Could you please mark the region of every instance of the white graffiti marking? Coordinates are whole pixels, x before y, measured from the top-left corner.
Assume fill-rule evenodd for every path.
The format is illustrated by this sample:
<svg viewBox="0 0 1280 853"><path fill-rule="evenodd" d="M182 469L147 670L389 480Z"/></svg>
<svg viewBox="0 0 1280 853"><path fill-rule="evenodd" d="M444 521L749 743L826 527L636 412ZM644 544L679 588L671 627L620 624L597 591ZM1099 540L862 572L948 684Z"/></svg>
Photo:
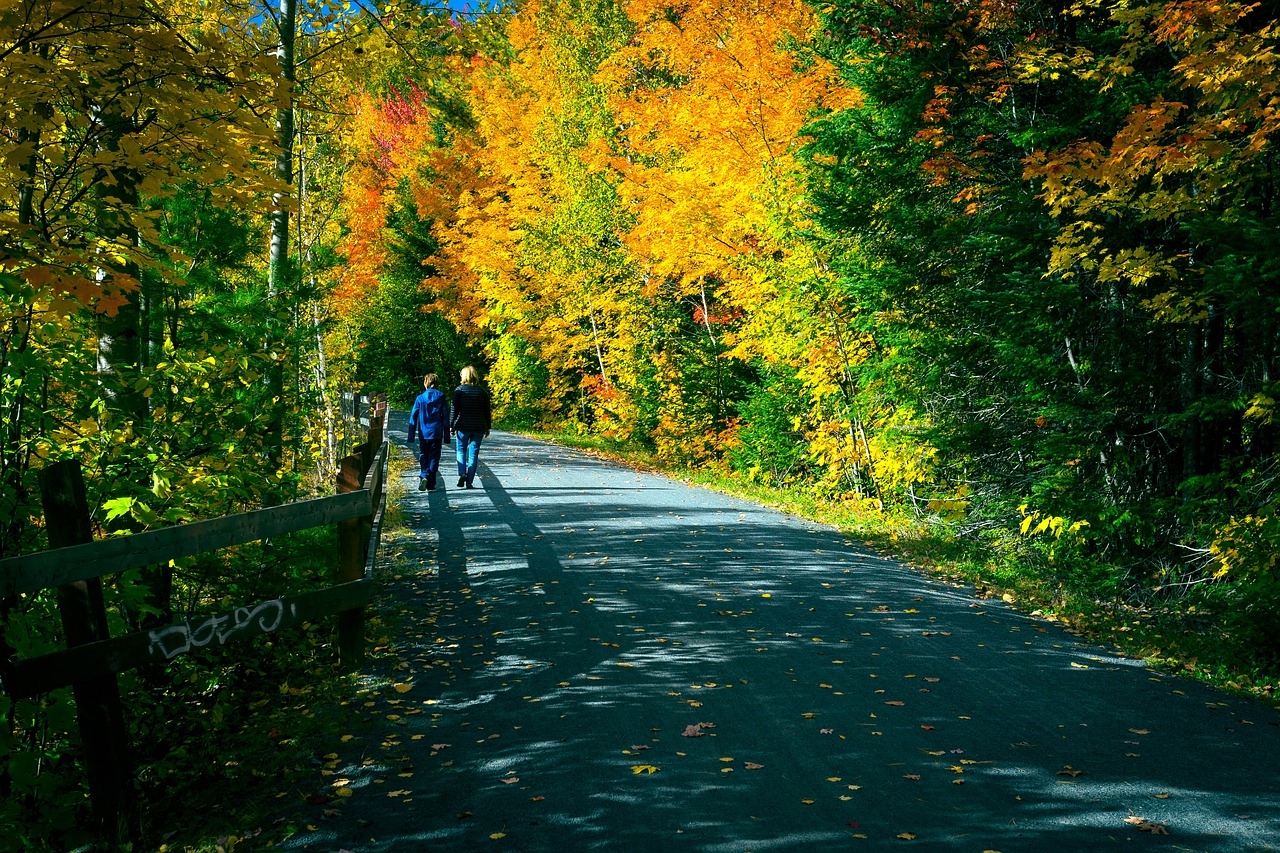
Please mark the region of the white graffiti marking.
<svg viewBox="0 0 1280 853"><path fill-rule="evenodd" d="M275 600L261 603L251 608L245 607L237 608L233 613L216 615L193 624L189 621L150 631L149 636L150 641L149 652L154 655L158 652L167 660L184 653L213 644L222 645L250 629L252 633L269 633L279 627L285 616L287 610L290 616L296 615L296 605L290 603L287 608L282 600Z"/></svg>

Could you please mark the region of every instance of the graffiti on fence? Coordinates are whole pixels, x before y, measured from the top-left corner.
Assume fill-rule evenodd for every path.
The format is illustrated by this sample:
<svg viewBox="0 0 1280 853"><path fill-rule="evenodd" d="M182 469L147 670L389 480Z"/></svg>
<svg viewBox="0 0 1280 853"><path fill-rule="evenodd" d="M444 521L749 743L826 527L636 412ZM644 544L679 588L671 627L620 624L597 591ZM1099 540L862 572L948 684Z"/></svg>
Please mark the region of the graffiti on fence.
<svg viewBox="0 0 1280 853"><path fill-rule="evenodd" d="M279 599L260 603L252 607L241 607L230 613L215 615L195 623L188 621L149 631L150 654L158 653L167 660L195 649L211 645L222 645L243 633L270 633L280 626L286 615L296 616L296 605Z"/></svg>

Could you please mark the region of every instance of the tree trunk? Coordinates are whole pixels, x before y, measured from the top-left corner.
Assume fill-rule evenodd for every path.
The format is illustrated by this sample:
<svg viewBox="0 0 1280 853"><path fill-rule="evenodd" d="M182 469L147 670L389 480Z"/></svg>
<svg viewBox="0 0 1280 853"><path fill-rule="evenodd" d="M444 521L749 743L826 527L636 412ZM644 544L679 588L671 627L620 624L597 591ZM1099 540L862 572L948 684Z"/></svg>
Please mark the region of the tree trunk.
<svg viewBox="0 0 1280 853"><path fill-rule="evenodd" d="M267 440L269 459L272 470L277 472L283 463L284 405L283 326L278 318L278 302L287 285L289 241L289 206L293 182L294 118L294 89L296 82L295 47L296 23L296 0L280 0L278 59L283 84L287 89L287 102L277 113L277 152L274 175L280 184L272 199L268 292L270 307L268 350L275 356L267 378L271 412Z"/></svg>
<svg viewBox="0 0 1280 853"><path fill-rule="evenodd" d="M124 421L140 424L147 411L147 401L140 391L134 390L133 376L141 362L141 308L138 284L140 271L135 261L129 260L115 268L99 267L98 280L103 290L123 300L115 310L98 315L97 368L104 394L114 402L113 407ZM139 202L139 175L136 168L125 166L100 169L97 180L99 201L98 226L102 239L126 242L131 248L138 245L138 234L128 214L137 209ZM103 136L102 149L118 154L124 136L137 132L136 120L105 109L99 115Z"/></svg>

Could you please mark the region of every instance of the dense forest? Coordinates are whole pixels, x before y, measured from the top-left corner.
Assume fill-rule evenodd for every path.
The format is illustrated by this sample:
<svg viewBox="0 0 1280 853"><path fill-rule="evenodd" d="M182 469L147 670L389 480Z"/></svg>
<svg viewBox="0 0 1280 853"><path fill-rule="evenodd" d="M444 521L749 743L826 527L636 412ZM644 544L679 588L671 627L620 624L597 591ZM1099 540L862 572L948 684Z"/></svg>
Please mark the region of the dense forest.
<svg viewBox="0 0 1280 853"><path fill-rule="evenodd" d="M650 450L658 459L931 523L1098 598L1197 609L1275 666L1280 650L1280 459L1275 420L1280 388L1279 34L1275 3L1097 0L826 0L528 0L496 9L411 3L203 0L6 0L0 7L0 293L0 558L45 548L37 474L51 460L79 459L102 536L222 515L330 489L342 437L337 395L348 388L378 389L403 408L429 370L451 378L466 363L481 365L503 426L600 437ZM55 840L80 810L67 696L13 702L0 695L0 836L42 825ZM195 612L228 591L193 563L164 576L119 576L109 586L113 619L136 625L158 611ZM0 601L6 658L60 647L52 592ZM215 708L219 676L199 661L142 678L140 689Z"/></svg>

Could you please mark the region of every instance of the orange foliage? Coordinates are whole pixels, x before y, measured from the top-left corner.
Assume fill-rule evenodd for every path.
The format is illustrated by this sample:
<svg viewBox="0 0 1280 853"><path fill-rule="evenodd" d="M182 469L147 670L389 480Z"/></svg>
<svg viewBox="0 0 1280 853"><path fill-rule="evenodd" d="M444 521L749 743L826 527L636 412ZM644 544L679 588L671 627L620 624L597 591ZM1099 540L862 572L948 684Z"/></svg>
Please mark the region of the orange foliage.
<svg viewBox="0 0 1280 853"><path fill-rule="evenodd" d="M391 97L379 100L365 91L352 97L348 144L352 152L352 161L344 181L343 217L349 232L338 249L347 261L333 296L338 303L354 304L365 298L375 288L388 256L383 233L391 206L396 203L395 192L401 183L420 184L422 176L420 160L432 152L434 137L425 94L415 85L409 84L405 93L393 89Z"/></svg>
<svg viewBox="0 0 1280 853"><path fill-rule="evenodd" d="M1202 309L1195 298L1176 292L1177 284L1189 271L1187 246L1114 246L1108 242L1106 223L1121 219L1137 222L1172 222L1204 212L1207 201L1229 218L1252 203L1253 187L1269 170L1280 119L1275 103L1280 94L1280 59L1273 47L1280 31L1274 18L1249 25L1250 4L1184 0L1113 12L1115 22L1128 25L1128 37L1117 59L1081 66L1079 73L1107 90L1133 72L1133 63L1146 52L1175 56L1172 91L1133 108L1109 144L1083 140L1058 152L1037 152L1026 161L1025 176L1040 182L1043 199L1055 215L1068 220L1055 244L1052 270L1067 276L1083 269L1106 281L1122 281L1145 287L1149 308L1169 319L1195 318Z"/></svg>
<svg viewBox="0 0 1280 853"><path fill-rule="evenodd" d="M703 277L738 278L737 261L742 254L769 255L781 248L772 237L778 219L797 215L794 153L804 141L801 130L816 111L852 103L857 95L838 86L835 69L811 56L805 64L785 48L790 42L803 42L814 24L813 11L805 4L788 0L699 0L674 9L660 0L636 0L625 6L638 31L630 44L613 58L601 75L613 88L611 103L622 132L609 163L625 178L622 191L638 213L636 224L624 239L655 280L674 277L689 287Z"/></svg>

